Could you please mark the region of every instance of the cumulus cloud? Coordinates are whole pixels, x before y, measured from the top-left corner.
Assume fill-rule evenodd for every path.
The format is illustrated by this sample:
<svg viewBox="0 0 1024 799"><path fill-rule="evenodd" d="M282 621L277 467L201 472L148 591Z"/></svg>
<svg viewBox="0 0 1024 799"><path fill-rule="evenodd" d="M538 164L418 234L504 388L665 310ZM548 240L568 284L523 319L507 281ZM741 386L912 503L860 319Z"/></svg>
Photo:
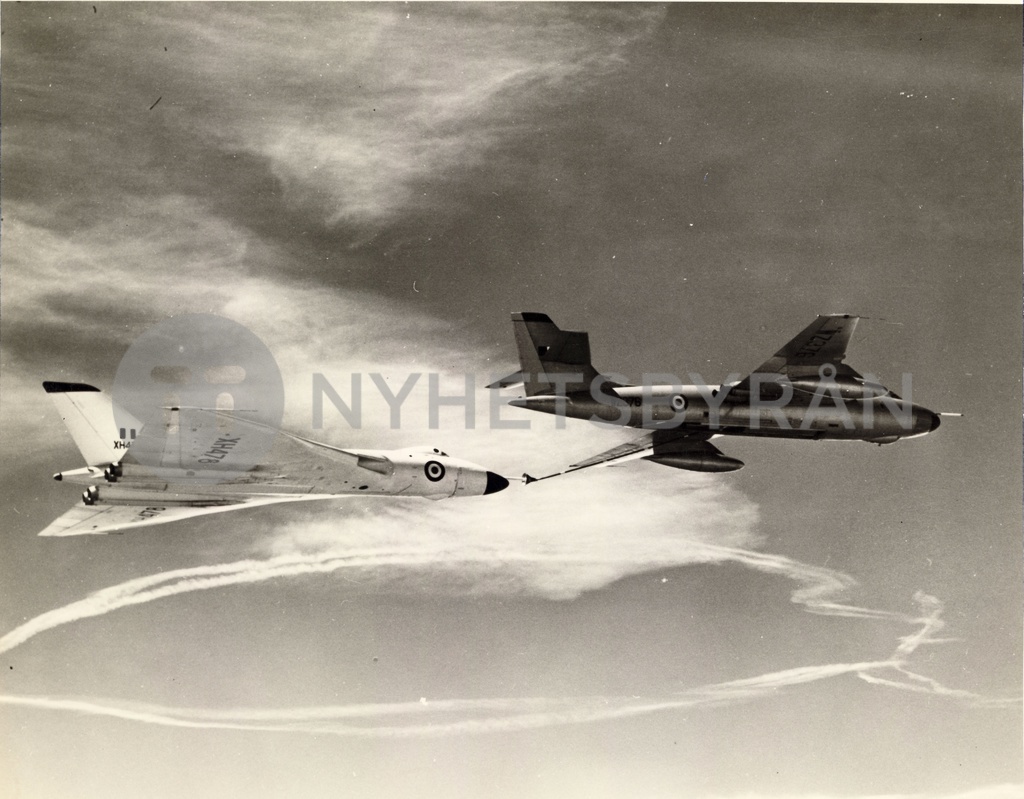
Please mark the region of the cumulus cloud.
<svg viewBox="0 0 1024 799"><path fill-rule="evenodd" d="M515 486L498 495L443 503L390 504L376 508L372 514L337 519L311 514L276 531L259 545L273 556L344 553L349 547L400 548L409 542L409 530L415 529L417 545L439 554L439 565L413 579L422 589L460 593L529 594L555 599L570 599L623 578L658 568L729 560L729 546L755 544L756 506L731 489L706 478L678 475L642 465L643 485L632 475L599 470L569 486L547 485Z"/></svg>

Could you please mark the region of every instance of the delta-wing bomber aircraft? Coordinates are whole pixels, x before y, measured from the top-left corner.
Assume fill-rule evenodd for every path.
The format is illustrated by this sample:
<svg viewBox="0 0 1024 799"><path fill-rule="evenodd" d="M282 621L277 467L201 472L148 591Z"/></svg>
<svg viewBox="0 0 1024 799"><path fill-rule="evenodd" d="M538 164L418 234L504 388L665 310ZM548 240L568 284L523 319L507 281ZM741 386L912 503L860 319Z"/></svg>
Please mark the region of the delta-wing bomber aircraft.
<svg viewBox="0 0 1024 799"><path fill-rule="evenodd" d="M561 474L593 466L612 465L631 459L642 459L680 469L708 472L731 472L744 466L740 460L725 455L709 441L725 435L756 436L772 438L862 440L882 445L936 431L942 415L902 398L845 364L846 350L859 318L851 315L821 315L748 377L721 385L624 385L598 372L591 363L588 333L561 330L545 313L513 313L512 317L521 370L488 386L493 390L523 385L525 397L509 401L511 405L536 411L645 429L642 437L567 467ZM553 475L537 478L523 475L527 484Z"/></svg>
<svg viewBox="0 0 1024 799"><path fill-rule="evenodd" d="M233 413L198 407L166 407L159 423L141 424L96 387L79 383L45 382L43 387L55 403L86 462L86 467L55 473L54 479L86 486L81 501L40 532L44 537L108 533L126 528L170 522L196 516L276 503L362 495L443 498L493 494L509 486L506 478L472 463L454 458L436 448L422 447L393 450L342 449L276 430ZM265 462L259 462L269 435L272 445Z"/></svg>

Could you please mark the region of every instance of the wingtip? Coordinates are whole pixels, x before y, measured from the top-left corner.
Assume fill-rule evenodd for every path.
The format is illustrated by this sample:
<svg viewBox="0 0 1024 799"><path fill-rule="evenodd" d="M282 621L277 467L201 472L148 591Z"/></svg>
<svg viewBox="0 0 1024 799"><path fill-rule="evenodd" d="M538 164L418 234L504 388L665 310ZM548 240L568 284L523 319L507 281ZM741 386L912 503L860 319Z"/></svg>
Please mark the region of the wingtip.
<svg viewBox="0 0 1024 799"><path fill-rule="evenodd" d="M517 371L486 386L486 388L495 390L516 387L521 385L525 382L525 377L522 371Z"/></svg>
<svg viewBox="0 0 1024 799"><path fill-rule="evenodd" d="M89 384L55 381L44 381L42 385L46 393L60 393L83 392L98 392L101 390Z"/></svg>

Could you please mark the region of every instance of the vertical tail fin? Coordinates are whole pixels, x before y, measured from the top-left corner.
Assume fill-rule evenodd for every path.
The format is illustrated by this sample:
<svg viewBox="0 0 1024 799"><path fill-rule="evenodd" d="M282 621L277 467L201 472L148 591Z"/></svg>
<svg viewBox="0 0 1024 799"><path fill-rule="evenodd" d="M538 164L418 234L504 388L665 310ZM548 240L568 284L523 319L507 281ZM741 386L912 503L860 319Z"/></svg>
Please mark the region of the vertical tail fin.
<svg viewBox="0 0 1024 799"><path fill-rule="evenodd" d="M522 376L527 396L547 394L563 388L566 393L590 390L591 384L598 373L590 362L589 335L585 332L562 331L546 314L526 312L512 314L515 338L518 349ZM554 375L560 376L552 381Z"/></svg>
<svg viewBox="0 0 1024 799"><path fill-rule="evenodd" d="M119 462L143 425L126 412L119 410L115 421L114 405L110 397L96 388L88 384L47 381L43 383L44 389L54 402L68 430L89 466L98 466Z"/></svg>

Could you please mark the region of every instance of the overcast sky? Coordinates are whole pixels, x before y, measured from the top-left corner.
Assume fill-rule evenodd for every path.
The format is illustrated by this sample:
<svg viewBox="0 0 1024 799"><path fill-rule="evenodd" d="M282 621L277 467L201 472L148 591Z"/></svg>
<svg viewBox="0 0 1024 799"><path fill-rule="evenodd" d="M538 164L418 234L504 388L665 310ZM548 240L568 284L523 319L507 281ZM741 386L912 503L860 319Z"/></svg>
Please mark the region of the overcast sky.
<svg viewBox="0 0 1024 799"><path fill-rule="evenodd" d="M2 217L0 319L0 496L6 519L0 570L0 795L21 797L428 796L481 797L1022 797L1021 750L1021 10L1019 6L630 5L3 3ZM215 313L245 325L267 344L285 374L287 426L336 444L389 447L431 444L510 476L555 470L629 436L507 408L501 418L531 421L529 430L491 430L486 382L517 368L509 312L543 311L567 329L589 330L597 368L627 374L696 372L711 383L754 368L821 312L863 314L847 360L896 388L912 374L913 400L937 411L963 411L931 436L894 445L723 440L720 449L748 464L734 475L697 475L639 462L451 502L356 500L232 513L105 537L38 539L35 534L77 500L77 491L48 478L80 457L39 383L57 378L110 388L121 356L143 331L174 314ZM430 430L424 377L407 400L399 430L366 373L400 387L411 373L438 372L450 394L474 374L475 427L454 407ZM312 375L320 372L347 398L353 373L363 373L363 425L354 430L328 405L322 430L312 430Z"/></svg>

